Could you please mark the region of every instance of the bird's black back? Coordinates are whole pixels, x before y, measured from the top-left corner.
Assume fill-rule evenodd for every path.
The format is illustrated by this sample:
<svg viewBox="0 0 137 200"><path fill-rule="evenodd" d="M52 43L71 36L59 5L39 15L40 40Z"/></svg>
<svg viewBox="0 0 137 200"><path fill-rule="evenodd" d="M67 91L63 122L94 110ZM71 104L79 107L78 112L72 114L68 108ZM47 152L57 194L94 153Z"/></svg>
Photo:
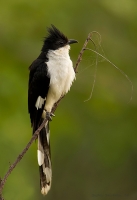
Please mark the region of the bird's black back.
<svg viewBox="0 0 137 200"><path fill-rule="evenodd" d="M45 103L43 104L42 108L37 110L36 106L35 105L38 97L41 96L44 100L47 95L49 87L50 79L50 78L47 73L47 71L46 56L44 60L42 57L42 55L41 55L33 62L29 68L30 72L29 77L29 82L28 99L28 110L30 114L31 124L32 124L34 129L35 129L39 128L35 126L39 126L39 122L42 114L44 105Z"/></svg>

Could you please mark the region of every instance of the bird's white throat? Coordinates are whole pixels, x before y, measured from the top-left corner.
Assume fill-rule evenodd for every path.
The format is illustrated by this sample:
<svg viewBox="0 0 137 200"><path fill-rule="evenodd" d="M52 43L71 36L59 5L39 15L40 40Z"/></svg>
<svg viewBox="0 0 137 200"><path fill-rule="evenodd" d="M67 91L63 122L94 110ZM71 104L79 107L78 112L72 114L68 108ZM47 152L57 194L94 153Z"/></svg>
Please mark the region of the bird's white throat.
<svg viewBox="0 0 137 200"><path fill-rule="evenodd" d="M56 50L49 50L49 51L47 55L47 57L50 59L48 60L53 59L59 57L62 59L62 57L67 58L69 55L70 45L66 45L66 46L60 48Z"/></svg>

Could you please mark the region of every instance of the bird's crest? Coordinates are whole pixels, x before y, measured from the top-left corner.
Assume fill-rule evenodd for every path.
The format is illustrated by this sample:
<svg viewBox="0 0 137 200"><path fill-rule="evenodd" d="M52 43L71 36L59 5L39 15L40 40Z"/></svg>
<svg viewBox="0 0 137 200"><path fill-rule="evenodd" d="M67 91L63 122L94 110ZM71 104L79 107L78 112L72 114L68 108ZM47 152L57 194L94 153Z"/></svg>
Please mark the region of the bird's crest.
<svg viewBox="0 0 137 200"><path fill-rule="evenodd" d="M61 30L57 29L54 25L51 25L51 27L47 28L49 34L48 37L45 38L48 40L52 40L52 42L55 38L55 40L60 39L64 40L65 42L66 40L66 44L68 42L68 38L61 32L59 31Z"/></svg>
<svg viewBox="0 0 137 200"><path fill-rule="evenodd" d="M44 44L42 48L42 51L46 51L50 49L53 49L54 50L62 46L63 46L68 43L68 38L58 29L53 25L50 25L52 26L47 28L48 34L44 39Z"/></svg>

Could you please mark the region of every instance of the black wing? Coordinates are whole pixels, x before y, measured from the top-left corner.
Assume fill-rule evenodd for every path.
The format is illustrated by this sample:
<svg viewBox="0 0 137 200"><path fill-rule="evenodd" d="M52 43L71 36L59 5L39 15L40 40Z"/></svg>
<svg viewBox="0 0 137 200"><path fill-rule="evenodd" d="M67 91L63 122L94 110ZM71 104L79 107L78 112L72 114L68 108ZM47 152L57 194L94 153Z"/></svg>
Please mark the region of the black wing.
<svg viewBox="0 0 137 200"><path fill-rule="evenodd" d="M30 69L29 80L28 97L28 110L30 114L31 123L33 127L33 132L38 128L41 117L45 103L45 101L42 107L43 108L37 109L35 106L37 99L39 96L43 98L44 100L47 95L49 88L50 79L47 73L47 66L45 62L45 60L41 59L36 59L31 65L29 68Z"/></svg>

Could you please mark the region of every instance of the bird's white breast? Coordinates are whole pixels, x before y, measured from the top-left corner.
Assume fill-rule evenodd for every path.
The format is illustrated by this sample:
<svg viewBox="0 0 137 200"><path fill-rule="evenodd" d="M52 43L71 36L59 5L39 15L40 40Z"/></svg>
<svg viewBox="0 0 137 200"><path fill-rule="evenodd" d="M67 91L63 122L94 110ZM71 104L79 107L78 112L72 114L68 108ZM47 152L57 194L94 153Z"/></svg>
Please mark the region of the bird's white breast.
<svg viewBox="0 0 137 200"><path fill-rule="evenodd" d="M75 77L75 73L73 67L72 62L70 59L69 54L69 50L70 46L68 45L66 46L54 51L52 50L48 52L48 57L49 61L47 63L48 70L48 74L50 78L50 89L51 91L54 95L57 100L59 99L61 95L67 93L69 90Z"/></svg>

